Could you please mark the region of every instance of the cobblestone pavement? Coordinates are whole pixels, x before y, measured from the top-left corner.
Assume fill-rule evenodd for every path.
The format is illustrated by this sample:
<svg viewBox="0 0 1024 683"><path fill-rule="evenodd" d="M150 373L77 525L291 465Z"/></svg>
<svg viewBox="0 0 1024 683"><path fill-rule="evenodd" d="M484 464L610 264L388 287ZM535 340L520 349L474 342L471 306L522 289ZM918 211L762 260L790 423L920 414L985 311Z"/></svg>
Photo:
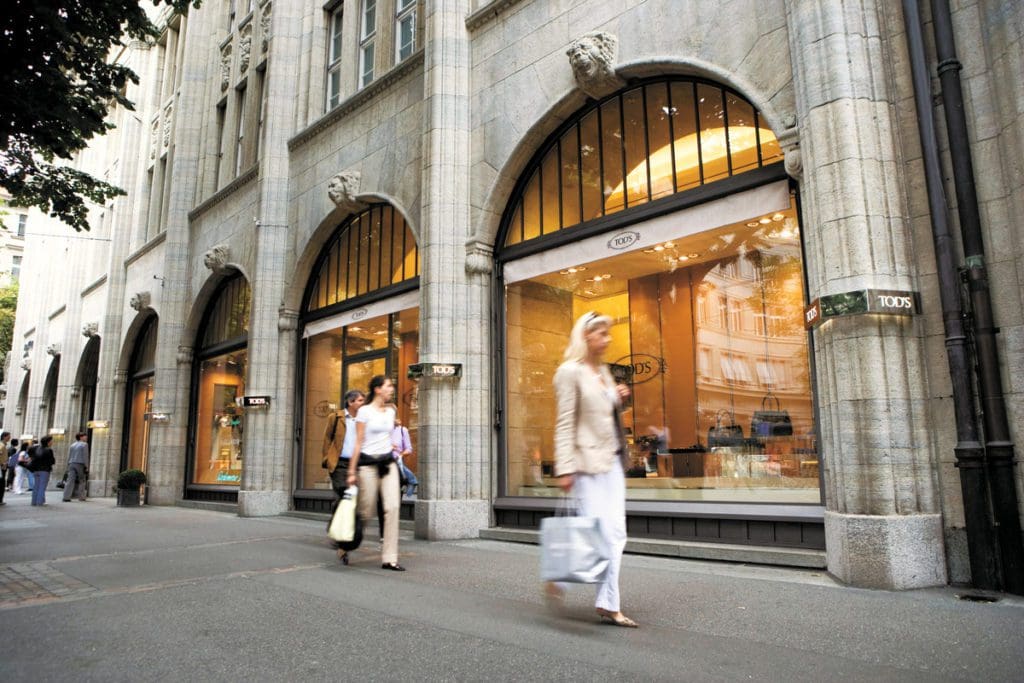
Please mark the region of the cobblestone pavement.
<svg viewBox="0 0 1024 683"><path fill-rule="evenodd" d="M0 567L0 610L29 603L36 604L68 597L79 597L96 592L96 588L65 574L48 562L32 562L8 565Z"/></svg>

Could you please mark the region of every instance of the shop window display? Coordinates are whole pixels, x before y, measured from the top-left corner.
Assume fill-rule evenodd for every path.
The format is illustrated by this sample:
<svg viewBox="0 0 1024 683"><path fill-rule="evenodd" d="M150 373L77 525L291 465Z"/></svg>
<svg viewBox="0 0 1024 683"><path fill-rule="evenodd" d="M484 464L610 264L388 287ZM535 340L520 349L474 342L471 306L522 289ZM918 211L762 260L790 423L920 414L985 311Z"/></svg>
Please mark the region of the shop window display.
<svg viewBox="0 0 1024 683"><path fill-rule="evenodd" d="M621 414L630 450L627 490L629 499L794 503L820 503L820 495L808 342L802 323L804 296L802 258L796 208L790 203L756 215L757 207L745 206L750 218L695 232L679 229L678 237L588 261L586 248L575 251L585 259L552 271L506 280L506 440L508 496L559 495L552 476L554 412L552 380L574 320L590 309L613 318L612 345L606 355L617 378L632 387L632 398ZM644 235L644 223L629 228ZM546 264L558 261L549 253Z"/></svg>
<svg viewBox="0 0 1024 683"><path fill-rule="evenodd" d="M204 320L202 341L196 359L196 389L193 424L195 448L191 484L235 487L241 484L243 463L244 415L236 400L244 395L247 364L247 345L251 292L247 281L239 274L225 282L212 302Z"/></svg>
<svg viewBox="0 0 1024 683"><path fill-rule="evenodd" d="M418 449L418 386L407 377L406 368L418 360L419 312L415 307L358 320L308 336L305 340L305 394L303 424L303 450L301 488L331 490L328 473L321 467L321 448L328 415L343 408L342 398L351 388L366 392L370 379L375 375L391 376L396 386L395 400L399 417L409 430L413 448L413 456L405 460L406 465L416 474Z"/></svg>
<svg viewBox="0 0 1024 683"><path fill-rule="evenodd" d="M146 471L147 466L150 429L149 417L152 411L154 392L155 358L158 322L155 316L146 321L140 333L131 361L127 391L127 428L125 434L125 453L121 468L132 468Z"/></svg>

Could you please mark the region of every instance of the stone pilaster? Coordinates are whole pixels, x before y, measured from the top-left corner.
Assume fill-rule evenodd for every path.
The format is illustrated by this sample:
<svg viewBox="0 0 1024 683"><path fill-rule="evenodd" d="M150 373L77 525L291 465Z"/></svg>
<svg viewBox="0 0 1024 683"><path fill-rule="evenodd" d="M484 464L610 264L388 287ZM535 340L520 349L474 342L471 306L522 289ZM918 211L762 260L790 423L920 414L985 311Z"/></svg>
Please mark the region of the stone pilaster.
<svg viewBox="0 0 1024 683"><path fill-rule="evenodd" d="M420 246L423 259L420 357L425 362L462 362L464 371L461 380L420 380L420 485L416 507L416 536L434 539L474 537L489 524L491 481L490 452L490 375L488 307L488 279L475 262L472 272L467 272L465 243L470 236L469 112L470 52L465 20L470 8L470 0L437 0L424 5L425 46L424 93L426 116L423 157L429 160L423 171Z"/></svg>
<svg viewBox="0 0 1024 683"><path fill-rule="evenodd" d="M926 430L926 392L919 322L907 319L860 316L829 321L815 331L820 422L826 491L826 542L829 570L843 581L860 586L902 589L945 584L946 574L932 445ZM905 180L894 111L891 63L901 61L886 48L882 6L871 0L853 0L842 5L786 0L798 109L804 221L811 297L869 287L915 290L914 253L904 193Z"/></svg>
<svg viewBox="0 0 1024 683"><path fill-rule="evenodd" d="M153 410L170 414L169 422L151 424L147 464L149 503L154 504L172 504L181 497L184 478L189 414L190 367L178 363L179 345L191 345L195 340L185 337L186 322L192 302L191 275L191 235L188 213L194 207L203 143L202 116L177 115L173 117L173 128L170 132L173 145L171 172L176 180L170 187L165 240L163 246L163 278L161 285L154 385ZM182 84L174 106L178 112L200 112L205 106L205 85L208 74L208 53L206 48L214 39L217 17L210 11L196 11L189 14Z"/></svg>
<svg viewBox="0 0 1024 683"><path fill-rule="evenodd" d="M301 41L302 3L274 3L269 27L273 36L272 52L268 60L267 91L267 110L276 113L265 121L264 142L260 150L259 216L255 236L256 250L249 332L247 393L272 396L269 408L248 410L245 417L244 459L241 488L239 492L239 514L245 516L278 515L291 508L292 475L295 447L293 422L296 315L294 311L279 311L289 270L295 259L288 223L288 160L287 140L291 134L298 97L296 74Z"/></svg>

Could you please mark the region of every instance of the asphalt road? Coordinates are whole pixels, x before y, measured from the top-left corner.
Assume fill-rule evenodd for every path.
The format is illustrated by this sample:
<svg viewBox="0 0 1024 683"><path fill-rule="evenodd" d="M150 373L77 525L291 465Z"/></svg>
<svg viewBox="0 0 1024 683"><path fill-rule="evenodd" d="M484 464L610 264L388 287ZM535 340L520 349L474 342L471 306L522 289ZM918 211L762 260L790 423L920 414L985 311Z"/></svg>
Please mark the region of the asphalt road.
<svg viewBox="0 0 1024 683"><path fill-rule="evenodd" d="M642 680L704 681L947 680L1020 681L1024 636L1024 600L1005 596L991 604L962 601L954 588L896 593L845 588L820 572L633 556L623 560L623 610L642 625L637 631L599 624L593 612L593 587L572 590L565 613L553 615L544 607L537 578L537 547L478 540L427 543L403 532L400 561L409 569L404 574L381 570L376 539L369 536L349 567L341 566L325 539L323 523L295 518L244 519L225 513L168 507L116 508L110 498L62 504L52 491L48 507L31 508L27 496L9 496L0 511L0 621L6 636L0 668L0 681L141 681L399 680L403 681Z"/></svg>

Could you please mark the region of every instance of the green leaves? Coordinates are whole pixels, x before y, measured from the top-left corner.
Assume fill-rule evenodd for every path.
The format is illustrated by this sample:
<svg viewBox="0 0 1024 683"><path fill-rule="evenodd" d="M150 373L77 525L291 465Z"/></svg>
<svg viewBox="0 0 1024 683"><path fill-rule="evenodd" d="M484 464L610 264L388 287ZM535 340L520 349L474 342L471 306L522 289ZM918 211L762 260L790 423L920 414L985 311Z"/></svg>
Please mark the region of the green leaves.
<svg viewBox="0 0 1024 683"><path fill-rule="evenodd" d="M122 94L129 82L138 83L138 77L127 67L107 60L126 39L143 40L156 38L158 32L136 0L5 0L4 12L0 13L0 65L0 93L6 95L0 99L0 185L12 195L11 205L37 207L80 231L88 229L86 201L101 203L124 192L87 174L53 162L57 159L72 159L75 153L84 150L93 136L104 134L111 126L106 120L108 108L113 101L131 109L133 104ZM190 6L199 7L199 0L164 0L177 11L184 12Z"/></svg>

